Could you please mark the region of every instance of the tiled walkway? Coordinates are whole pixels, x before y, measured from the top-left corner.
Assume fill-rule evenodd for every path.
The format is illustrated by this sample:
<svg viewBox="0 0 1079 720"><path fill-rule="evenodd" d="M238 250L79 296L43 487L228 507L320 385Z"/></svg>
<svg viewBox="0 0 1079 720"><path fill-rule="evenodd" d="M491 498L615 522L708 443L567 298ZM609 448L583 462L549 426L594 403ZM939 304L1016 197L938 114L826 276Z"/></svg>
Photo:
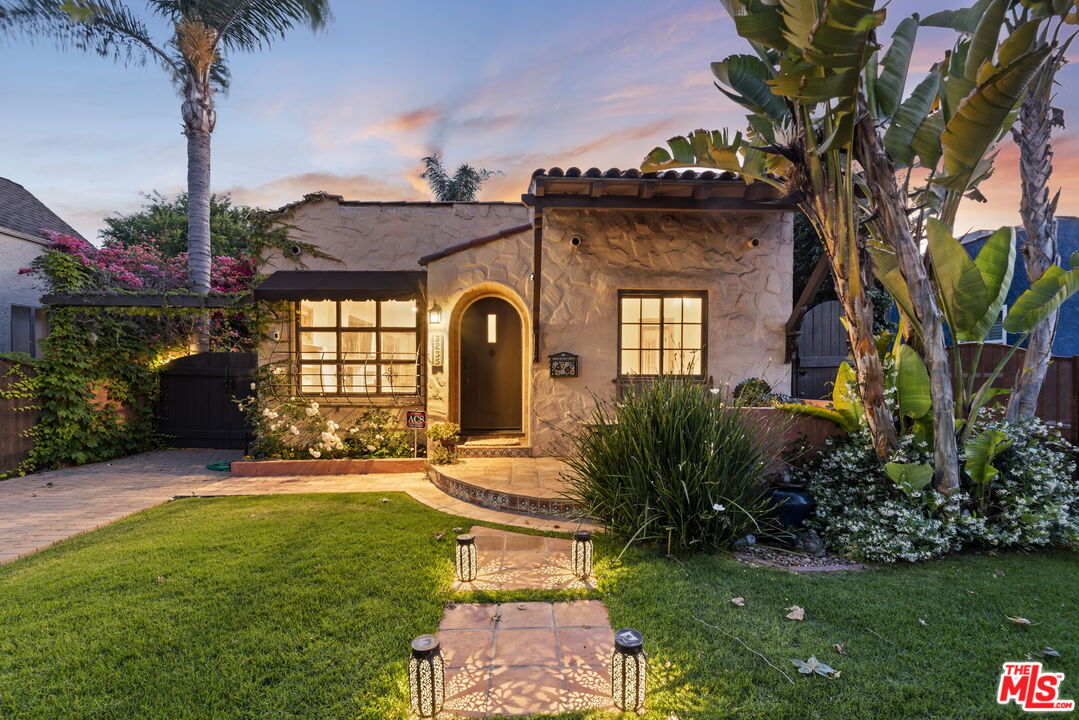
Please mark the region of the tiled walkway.
<svg viewBox="0 0 1079 720"><path fill-rule="evenodd" d="M571 540L567 539L527 535L478 526L467 531L475 537L479 570L475 580L468 582L454 581L454 590L595 589L594 579L583 581L573 576L571 568Z"/></svg>
<svg viewBox="0 0 1079 720"><path fill-rule="evenodd" d="M445 714L467 717L553 713L610 706L609 656L614 641L605 606L600 601L574 601L561 603L524 602L496 604L460 604L447 607L437 634L447 663Z"/></svg>
<svg viewBox="0 0 1079 720"><path fill-rule="evenodd" d="M483 508L452 498L430 484L422 473L371 475L234 478L226 473L207 471L206 463L238 459L239 452L216 450L164 450L110 461L0 481L0 563L8 562L76 534L96 528L137 511L183 496L208 496L329 492L405 492L420 502L441 511L481 521L543 530L570 531L576 527L565 522Z"/></svg>
<svg viewBox="0 0 1079 720"><path fill-rule="evenodd" d="M557 458L464 458L457 464L443 468L455 478L479 486L496 488L503 492L526 496L556 498L560 496L566 487L561 475L565 470L565 464Z"/></svg>

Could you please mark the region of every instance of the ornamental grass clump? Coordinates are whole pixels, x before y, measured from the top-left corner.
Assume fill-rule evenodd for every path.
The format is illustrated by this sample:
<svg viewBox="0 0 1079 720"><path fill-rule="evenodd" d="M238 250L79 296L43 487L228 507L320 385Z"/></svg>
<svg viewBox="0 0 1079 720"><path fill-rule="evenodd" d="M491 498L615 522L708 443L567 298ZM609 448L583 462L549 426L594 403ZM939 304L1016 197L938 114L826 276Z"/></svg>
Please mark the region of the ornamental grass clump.
<svg viewBox="0 0 1079 720"><path fill-rule="evenodd" d="M778 453L773 433L748 419L738 406L730 406L689 378L666 377L627 389L619 402L598 402L590 418L571 438L567 495L583 513L608 529L633 541L653 541L667 544L672 550L682 550L726 547L748 534L760 532L772 523L765 518L772 506L763 493L763 481Z"/></svg>

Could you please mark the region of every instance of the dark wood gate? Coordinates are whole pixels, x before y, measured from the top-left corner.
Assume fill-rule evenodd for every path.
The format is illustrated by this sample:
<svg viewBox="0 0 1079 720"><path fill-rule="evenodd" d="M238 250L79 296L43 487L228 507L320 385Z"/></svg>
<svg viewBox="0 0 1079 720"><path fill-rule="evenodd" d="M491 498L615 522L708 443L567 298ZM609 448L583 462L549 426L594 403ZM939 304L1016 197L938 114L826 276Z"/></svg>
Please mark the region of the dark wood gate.
<svg viewBox="0 0 1079 720"><path fill-rule="evenodd" d="M798 342L797 354L793 363L793 395L798 398L817 399L827 399L831 397L832 387L838 367L848 356L848 346L846 334L841 322L841 307L839 302L833 300L816 305L808 311L802 321Z"/></svg>
<svg viewBox="0 0 1079 720"><path fill-rule="evenodd" d="M246 449L249 433L243 416L235 401L252 395L251 385L257 362L256 353L215 353L202 353L176 359L162 369L160 379L160 394L157 413L157 429L171 447L197 448Z"/></svg>

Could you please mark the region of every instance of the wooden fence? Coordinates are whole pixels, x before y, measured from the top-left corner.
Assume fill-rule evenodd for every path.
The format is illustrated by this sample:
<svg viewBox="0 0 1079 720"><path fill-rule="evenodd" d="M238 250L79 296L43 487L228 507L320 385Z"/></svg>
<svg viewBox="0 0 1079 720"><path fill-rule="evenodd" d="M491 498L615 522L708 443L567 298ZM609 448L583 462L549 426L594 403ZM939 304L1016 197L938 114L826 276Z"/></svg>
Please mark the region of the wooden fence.
<svg viewBox="0 0 1079 720"><path fill-rule="evenodd" d="M22 410L18 409L35 404L35 398L15 399L0 398L0 473L10 472L25 460L32 447L32 441L23 434L36 424L38 416L37 410ZM19 380L16 370L31 375L36 371L32 366L12 360L0 359L0 389L6 389Z"/></svg>
<svg viewBox="0 0 1079 720"><path fill-rule="evenodd" d="M1054 357L1048 369L1039 400L1037 415L1042 419L1058 427L1063 437L1075 444L1079 444L1079 376L1079 356L1066 357ZM976 386L986 379L1010 350L1009 346L1001 344L986 344L978 364ZM1012 388L1017 374L1022 366L1024 350L1020 349L1011 358L1000 376L994 383L995 387ZM977 345L970 344L959 347L965 372L973 362ZM1007 402L1008 395L1000 397L999 402Z"/></svg>

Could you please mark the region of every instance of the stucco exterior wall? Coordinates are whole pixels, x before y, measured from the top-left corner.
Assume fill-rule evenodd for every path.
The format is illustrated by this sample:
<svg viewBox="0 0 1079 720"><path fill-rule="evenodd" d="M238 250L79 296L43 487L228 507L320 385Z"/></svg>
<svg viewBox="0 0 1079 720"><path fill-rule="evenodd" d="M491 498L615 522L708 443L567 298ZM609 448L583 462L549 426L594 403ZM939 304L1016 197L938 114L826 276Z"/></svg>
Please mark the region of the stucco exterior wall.
<svg viewBox="0 0 1079 720"><path fill-rule="evenodd" d="M306 203L296 207L287 221L292 227L290 237L320 249L332 258L301 257L303 264L310 270L419 270L418 261L420 257L452 245L523 223L528 222L528 209L520 203L357 203L341 202L331 197ZM279 270L297 270L296 262L275 251L268 255L259 272L267 274Z"/></svg>
<svg viewBox="0 0 1079 720"><path fill-rule="evenodd" d="M528 222L528 209L520 203L381 203L343 202L331 196L296 205L287 219L291 239L312 245L330 257L298 256L302 264L276 251L268 254L258 271L263 275L278 270L402 270L415 271L424 269L417 263L421 257L452 245ZM362 396L324 397L312 396L319 402L325 416L342 424L351 423L364 411L374 406L394 411L403 427L405 410L423 408L422 404L409 403L401 398L370 398ZM278 335L277 340L269 340L260 347L260 365L286 357L294 341L294 325L286 317L269 328ZM426 317L426 309L421 307L421 320Z"/></svg>
<svg viewBox="0 0 1079 720"><path fill-rule="evenodd" d="M525 325L525 360L530 378L525 391L525 430L535 455L560 454L564 434L589 415L594 397L609 398L617 392L618 290L692 290L708 292L708 353L706 374L716 386L732 385L749 376L765 377L780 393L790 391L790 366L783 363L784 325L791 309L793 233L790 215L777 213L668 213L625 211L548 211L544 216L539 363L531 363L532 239L528 232L444 258L428 266L429 301L443 306L444 326L430 331L445 333L446 365L428 370L428 410L433 419L454 418L453 375L454 323L468 303L487 294L500 295L518 307ZM580 355L579 378L550 379L546 356L563 350ZM576 247L570 241L575 235L583 241Z"/></svg>
<svg viewBox="0 0 1079 720"><path fill-rule="evenodd" d="M29 266L33 259L45 249L44 244L19 236L6 233L0 228L0 352L11 351L11 305L18 305L40 307L41 288L37 286L35 277L31 275L20 275L18 270Z"/></svg>

